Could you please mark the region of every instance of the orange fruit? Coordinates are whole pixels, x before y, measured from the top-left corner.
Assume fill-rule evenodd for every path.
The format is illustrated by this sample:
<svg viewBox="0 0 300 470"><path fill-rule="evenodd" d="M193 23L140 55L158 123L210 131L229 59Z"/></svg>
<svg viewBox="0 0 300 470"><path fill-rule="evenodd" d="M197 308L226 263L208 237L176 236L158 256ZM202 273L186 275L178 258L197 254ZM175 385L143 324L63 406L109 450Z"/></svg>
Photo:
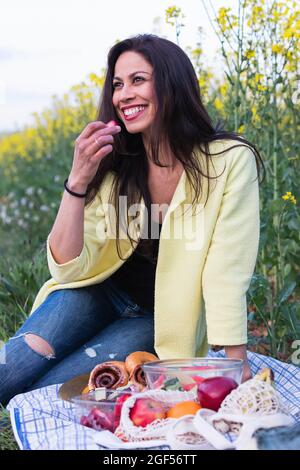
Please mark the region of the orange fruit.
<svg viewBox="0 0 300 470"><path fill-rule="evenodd" d="M197 411L201 408L200 404L197 403L193 401L184 401L186 402L182 402L178 403L169 409L167 413L167 418L179 418L188 414L195 415Z"/></svg>

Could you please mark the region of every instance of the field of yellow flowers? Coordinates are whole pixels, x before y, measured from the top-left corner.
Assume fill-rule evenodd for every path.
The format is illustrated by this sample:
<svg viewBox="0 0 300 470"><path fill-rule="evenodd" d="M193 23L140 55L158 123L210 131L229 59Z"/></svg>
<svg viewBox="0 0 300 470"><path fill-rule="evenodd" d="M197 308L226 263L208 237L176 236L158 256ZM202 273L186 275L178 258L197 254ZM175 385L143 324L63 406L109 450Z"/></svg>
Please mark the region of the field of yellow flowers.
<svg viewBox="0 0 300 470"><path fill-rule="evenodd" d="M299 61L300 13L294 1L239 0L238 14L233 13L230 8L222 8L216 13L203 1L209 20L220 41L220 58L224 71L223 80L216 80L212 69L206 67L201 42L187 50L197 73L204 102L215 120L221 118L228 129L239 132L256 145L264 159L266 170L266 177L260 188L261 212L261 231L259 255L254 276L248 294L249 325L250 329L249 348L291 362L294 350L300 342L299 262L300 258L299 237L300 232L299 191L300 170L299 165L300 142L299 115ZM71 167L75 140L86 124L96 118L96 110L105 71L98 75L92 73L87 80L73 87L61 98L55 96L50 108L35 116L35 125L10 135L2 135L0 142L0 340L6 340L27 316L40 285L49 277L45 253L45 241L54 221L62 193L63 182ZM179 44L183 15L180 9L173 6L166 10L166 21L176 27L176 37Z"/></svg>

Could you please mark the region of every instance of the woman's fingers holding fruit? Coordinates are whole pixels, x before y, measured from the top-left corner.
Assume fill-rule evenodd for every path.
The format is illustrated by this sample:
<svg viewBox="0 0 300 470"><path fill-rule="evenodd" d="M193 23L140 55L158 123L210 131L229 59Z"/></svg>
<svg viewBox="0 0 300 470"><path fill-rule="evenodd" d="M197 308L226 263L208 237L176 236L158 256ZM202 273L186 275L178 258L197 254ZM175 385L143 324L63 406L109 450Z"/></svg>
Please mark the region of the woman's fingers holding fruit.
<svg viewBox="0 0 300 470"><path fill-rule="evenodd" d="M97 138L97 135L106 135L110 134L113 135L117 134L121 131L121 127L117 125L112 126L108 126L108 124L105 128L97 129L94 134Z"/></svg>
<svg viewBox="0 0 300 470"><path fill-rule="evenodd" d="M86 149L90 149L90 147L98 141L98 147L99 147L101 140L102 137L108 136L111 138L110 141L113 142L113 138L112 136L120 132L121 128L118 126L105 126L107 127L100 128L100 129L96 127L88 136L88 137L82 133L76 141L77 148L82 152L86 150Z"/></svg>
<svg viewBox="0 0 300 470"><path fill-rule="evenodd" d="M94 121L87 124L87 125L75 141L77 144L80 140L88 138L95 132L106 127L106 124L104 122L100 121Z"/></svg>
<svg viewBox="0 0 300 470"><path fill-rule="evenodd" d="M83 185L88 185L95 175L99 166L100 160L107 155L112 152L114 139L113 138L113 134L120 132L121 128L118 126L112 125L112 121L106 124L101 121L98 121L89 123L80 135L75 142L75 148L72 167L70 175L76 175L76 180L80 182Z"/></svg>
<svg viewBox="0 0 300 470"><path fill-rule="evenodd" d="M102 158L113 150L114 138L112 134L116 134L121 131L119 127L114 126L109 128L104 129L97 133L92 136L93 141L91 145L88 149L92 157L92 160L97 159L98 157Z"/></svg>
<svg viewBox="0 0 300 470"><path fill-rule="evenodd" d="M84 139L78 142L78 149L88 157L94 157L97 152L104 147L109 145L110 152L112 149L111 145L114 143L114 135L120 132L120 126L112 126L110 127L106 127L100 130L96 130L88 139ZM96 154L99 156L104 152L100 152L100 154Z"/></svg>
<svg viewBox="0 0 300 470"><path fill-rule="evenodd" d="M121 129L119 126L107 126L100 129L94 126L94 131L88 138L84 138L82 134L79 140L77 139L75 151L77 158L84 160L84 161L91 160L91 162L98 162L98 158L102 158L111 152L113 148L114 139L113 135L119 133Z"/></svg>
<svg viewBox="0 0 300 470"><path fill-rule="evenodd" d="M93 133L88 140L91 142L95 142L96 138L99 142L101 136L102 137L108 136L112 137L117 134L121 131L121 127L117 126L108 126L103 129L98 130Z"/></svg>

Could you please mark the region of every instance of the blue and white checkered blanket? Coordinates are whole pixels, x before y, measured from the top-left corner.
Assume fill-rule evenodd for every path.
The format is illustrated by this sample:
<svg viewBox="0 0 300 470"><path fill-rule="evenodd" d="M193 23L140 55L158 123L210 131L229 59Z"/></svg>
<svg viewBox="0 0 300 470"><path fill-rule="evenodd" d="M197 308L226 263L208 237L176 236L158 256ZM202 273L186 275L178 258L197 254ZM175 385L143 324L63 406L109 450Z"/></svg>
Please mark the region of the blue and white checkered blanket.
<svg viewBox="0 0 300 470"><path fill-rule="evenodd" d="M20 448L26 450L57 450L76 449L81 450L118 448L117 437L113 446L109 447L109 441L113 443L114 435L105 430L103 434L74 422L73 405L66 401L61 400L58 396L59 385L53 385L44 388L16 396L9 402L8 407L10 413L14 434ZM268 367L274 371L276 388L282 399L296 422L300 422L300 368L290 364L283 363L272 358L248 352L248 357L252 372L256 374L261 368ZM171 449L167 444L160 442L151 445L156 449ZM224 351L208 353L210 357L224 357ZM100 438L99 434L103 435L102 445L96 444L95 437L99 443Z"/></svg>

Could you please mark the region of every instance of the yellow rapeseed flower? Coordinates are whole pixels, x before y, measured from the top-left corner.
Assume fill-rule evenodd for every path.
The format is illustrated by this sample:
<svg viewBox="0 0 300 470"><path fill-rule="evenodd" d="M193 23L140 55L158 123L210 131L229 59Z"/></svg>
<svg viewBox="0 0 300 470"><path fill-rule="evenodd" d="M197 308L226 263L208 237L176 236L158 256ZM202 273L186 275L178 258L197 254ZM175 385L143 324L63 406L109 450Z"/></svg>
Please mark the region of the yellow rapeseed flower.
<svg viewBox="0 0 300 470"><path fill-rule="evenodd" d="M215 104L216 109L221 110L224 108L223 102L218 98L217 97L214 101L214 106Z"/></svg>
<svg viewBox="0 0 300 470"><path fill-rule="evenodd" d="M280 18L282 15L282 13L278 11L274 10L272 13L273 18L272 18L275 23L277 23L280 19Z"/></svg>
<svg viewBox="0 0 300 470"><path fill-rule="evenodd" d="M220 27L222 32L225 32L228 28L229 24L228 19L228 13L230 12L231 8L229 8L221 7L218 12L217 18L216 20Z"/></svg>
<svg viewBox="0 0 300 470"><path fill-rule="evenodd" d="M229 88L228 82L226 82L220 86L220 92L222 96L226 96L228 92L228 88Z"/></svg>
<svg viewBox="0 0 300 470"><path fill-rule="evenodd" d="M254 57L255 55L255 51L250 49L245 52L245 57L248 59L250 59Z"/></svg>
<svg viewBox="0 0 300 470"><path fill-rule="evenodd" d="M267 86L266 86L259 84L258 83L257 88L258 90L263 92L267 90Z"/></svg>
<svg viewBox="0 0 300 470"><path fill-rule="evenodd" d="M104 84L104 76L99 76L94 73L90 73L89 76L89 78L92 84L94 84L96 86L102 87Z"/></svg>
<svg viewBox="0 0 300 470"><path fill-rule="evenodd" d="M262 80L264 76L262 74L258 73L255 74L255 79L256 83L258 83Z"/></svg>
<svg viewBox="0 0 300 470"><path fill-rule="evenodd" d="M282 197L283 200L288 201L288 200L292 203L296 205L297 201L294 195L289 191L285 193Z"/></svg>
<svg viewBox="0 0 300 470"><path fill-rule="evenodd" d="M219 10L219 17L221 18L225 18L228 14L230 12L231 8L229 8L221 7Z"/></svg>
<svg viewBox="0 0 300 470"><path fill-rule="evenodd" d="M181 18L185 17L184 16L182 13L181 8L179 8L175 6L172 6L168 8L165 10L166 17L165 15L166 23L173 25L172 26L176 25L175 24L173 20L179 18L181 14Z"/></svg>
<svg viewBox="0 0 300 470"><path fill-rule="evenodd" d="M279 44L273 44L272 47L272 52L276 53L277 54L282 52L283 50L283 46Z"/></svg>
<svg viewBox="0 0 300 470"><path fill-rule="evenodd" d="M260 116L256 114L257 115L253 116L252 120L253 124L257 124L261 122L261 120Z"/></svg>
<svg viewBox="0 0 300 470"><path fill-rule="evenodd" d="M199 82L200 89L205 87L207 86L207 82L206 77L202 76L201 75L198 79L198 84Z"/></svg>
<svg viewBox="0 0 300 470"><path fill-rule="evenodd" d="M192 50L192 56L197 58L199 56L203 53L203 50L199 47L198 47Z"/></svg>
<svg viewBox="0 0 300 470"><path fill-rule="evenodd" d="M297 31L296 28L292 27L290 27L286 29L283 34L283 38L288 39L296 35Z"/></svg>
<svg viewBox="0 0 300 470"><path fill-rule="evenodd" d="M245 127L246 126L242 125L238 128L238 133L244 133L245 129Z"/></svg>
<svg viewBox="0 0 300 470"><path fill-rule="evenodd" d="M238 18L236 16L232 16L231 21L231 26L234 27L238 26Z"/></svg>
<svg viewBox="0 0 300 470"><path fill-rule="evenodd" d="M254 6L252 10L252 12L251 16L247 22L247 24L249 27L256 24L258 20L259 19L263 17L263 8L260 6Z"/></svg>
<svg viewBox="0 0 300 470"><path fill-rule="evenodd" d="M286 71L291 72L295 72L297 69L297 64L295 63L288 63L290 64L286 64L284 68Z"/></svg>

